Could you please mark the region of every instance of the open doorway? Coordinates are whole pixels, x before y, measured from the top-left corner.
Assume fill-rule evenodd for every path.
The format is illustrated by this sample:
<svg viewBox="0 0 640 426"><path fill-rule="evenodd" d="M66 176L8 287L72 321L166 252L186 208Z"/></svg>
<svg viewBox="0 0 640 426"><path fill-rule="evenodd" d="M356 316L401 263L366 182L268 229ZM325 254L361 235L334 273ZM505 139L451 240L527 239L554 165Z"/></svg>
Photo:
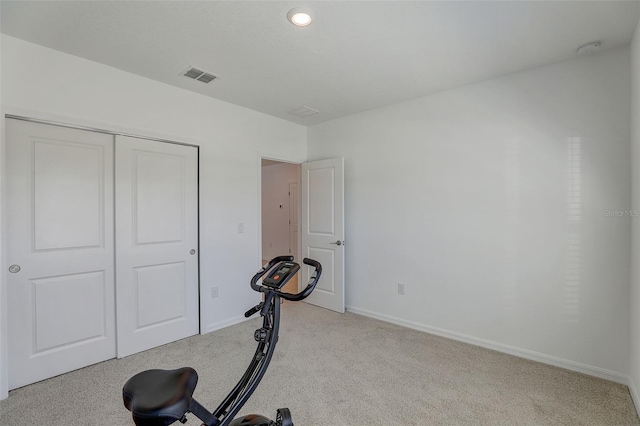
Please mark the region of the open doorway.
<svg viewBox="0 0 640 426"><path fill-rule="evenodd" d="M300 232L299 226L300 206L299 190L300 186L300 165L272 160L262 158L261 163L261 222L262 260L263 264L274 257L282 255L293 255L296 262L299 262ZM284 286L283 292L298 293L298 281L297 276Z"/></svg>

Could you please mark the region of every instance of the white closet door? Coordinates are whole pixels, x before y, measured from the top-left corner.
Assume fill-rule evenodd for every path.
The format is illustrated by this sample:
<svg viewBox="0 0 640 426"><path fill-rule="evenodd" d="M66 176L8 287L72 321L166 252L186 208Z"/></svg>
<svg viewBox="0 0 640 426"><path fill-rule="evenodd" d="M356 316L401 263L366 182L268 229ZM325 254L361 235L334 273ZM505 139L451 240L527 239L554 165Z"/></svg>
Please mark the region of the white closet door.
<svg viewBox="0 0 640 426"><path fill-rule="evenodd" d="M198 271L197 188L197 148L121 136L116 136L116 258L118 358L199 333Z"/></svg>
<svg viewBox="0 0 640 426"><path fill-rule="evenodd" d="M9 119L6 128L8 231L8 273L9 359L9 388L15 388L111 358L115 356L113 202L113 136L74 129Z"/></svg>

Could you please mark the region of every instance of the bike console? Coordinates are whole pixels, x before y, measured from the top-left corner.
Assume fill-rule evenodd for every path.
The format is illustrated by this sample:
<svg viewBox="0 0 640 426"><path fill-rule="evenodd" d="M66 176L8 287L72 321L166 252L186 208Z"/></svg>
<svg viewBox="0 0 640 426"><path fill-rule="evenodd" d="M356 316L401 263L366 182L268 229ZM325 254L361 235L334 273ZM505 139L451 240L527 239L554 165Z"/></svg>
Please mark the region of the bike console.
<svg viewBox="0 0 640 426"><path fill-rule="evenodd" d="M263 285L277 289L281 288L297 273L300 268L299 264L295 262L291 261L282 261L277 265L265 279L263 279Z"/></svg>

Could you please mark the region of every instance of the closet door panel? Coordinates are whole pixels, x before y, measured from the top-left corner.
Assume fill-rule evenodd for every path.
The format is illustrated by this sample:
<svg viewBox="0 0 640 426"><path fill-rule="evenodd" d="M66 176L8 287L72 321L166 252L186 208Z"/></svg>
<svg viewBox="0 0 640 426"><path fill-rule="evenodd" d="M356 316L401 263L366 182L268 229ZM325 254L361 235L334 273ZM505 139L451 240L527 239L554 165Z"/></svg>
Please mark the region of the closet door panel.
<svg viewBox="0 0 640 426"><path fill-rule="evenodd" d="M118 356L122 357L199 333L197 197L197 148L163 143L118 135L116 139L116 242L118 334Z"/></svg>
<svg viewBox="0 0 640 426"><path fill-rule="evenodd" d="M113 136L104 134L8 118L6 130L8 221L7 259L11 271L8 275L9 359L9 385L12 389L114 357L116 352L115 328L114 263Z"/></svg>

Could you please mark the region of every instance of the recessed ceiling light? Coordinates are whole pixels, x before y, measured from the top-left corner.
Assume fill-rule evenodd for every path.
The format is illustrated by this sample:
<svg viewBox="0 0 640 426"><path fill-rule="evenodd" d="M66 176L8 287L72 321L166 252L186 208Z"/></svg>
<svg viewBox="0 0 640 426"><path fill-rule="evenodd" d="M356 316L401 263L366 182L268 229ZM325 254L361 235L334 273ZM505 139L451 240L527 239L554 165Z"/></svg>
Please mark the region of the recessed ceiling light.
<svg viewBox="0 0 640 426"><path fill-rule="evenodd" d="M294 8L289 11L287 15L287 19L294 25L301 27L307 26L311 23L312 19L311 15L309 10L304 9L300 8Z"/></svg>

